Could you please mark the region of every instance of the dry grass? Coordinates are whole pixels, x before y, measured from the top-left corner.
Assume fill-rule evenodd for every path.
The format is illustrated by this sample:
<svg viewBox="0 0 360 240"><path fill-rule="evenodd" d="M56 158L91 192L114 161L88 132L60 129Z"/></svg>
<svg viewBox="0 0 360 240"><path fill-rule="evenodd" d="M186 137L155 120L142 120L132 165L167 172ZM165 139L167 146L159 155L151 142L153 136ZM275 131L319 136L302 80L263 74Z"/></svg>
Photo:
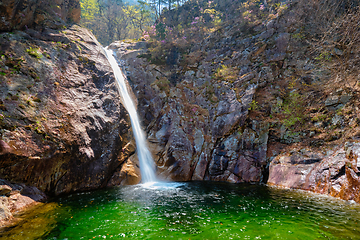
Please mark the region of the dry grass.
<svg viewBox="0 0 360 240"><path fill-rule="evenodd" d="M357 1L343 0L305 0L299 2L299 8L303 15L303 24L308 35L307 40L310 46L313 56L321 67L331 71L333 80L337 81L341 84L351 88L355 87L357 79L359 74L360 64L360 8Z"/></svg>

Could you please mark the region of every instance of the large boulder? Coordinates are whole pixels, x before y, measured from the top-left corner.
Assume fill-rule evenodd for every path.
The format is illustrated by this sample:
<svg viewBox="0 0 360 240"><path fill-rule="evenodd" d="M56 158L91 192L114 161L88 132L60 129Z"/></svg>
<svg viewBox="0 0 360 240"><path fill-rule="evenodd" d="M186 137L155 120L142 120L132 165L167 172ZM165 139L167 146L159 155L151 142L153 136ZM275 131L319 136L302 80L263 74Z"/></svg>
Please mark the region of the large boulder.
<svg viewBox="0 0 360 240"><path fill-rule="evenodd" d="M127 112L121 103L119 94L117 90L111 68L107 60L102 47L88 30L74 25L61 33L48 29L40 33L30 29L25 32L4 33L0 34L1 67L0 84L0 177L6 179L34 186L49 194L57 194L94 189L106 186L114 174L121 171L123 164L136 149L130 144L133 140L129 118Z"/></svg>

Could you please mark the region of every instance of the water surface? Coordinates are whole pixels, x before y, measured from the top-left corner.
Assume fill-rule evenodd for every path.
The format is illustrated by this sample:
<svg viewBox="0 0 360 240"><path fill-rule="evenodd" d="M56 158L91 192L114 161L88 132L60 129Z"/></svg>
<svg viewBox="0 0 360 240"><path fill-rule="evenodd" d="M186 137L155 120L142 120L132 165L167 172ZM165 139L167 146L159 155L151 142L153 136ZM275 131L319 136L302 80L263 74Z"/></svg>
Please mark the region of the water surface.
<svg viewBox="0 0 360 240"><path fill-rule="evenodd" d="M27 214L20 224L2 233L1 239L152 239L360 239L360 209L359 205L322 196L295 191L271 188L265 186L202 182L191 182L188 183L152 184L120 187L92 192L80 193L62 197L53 202L42 206Z"/></svg>

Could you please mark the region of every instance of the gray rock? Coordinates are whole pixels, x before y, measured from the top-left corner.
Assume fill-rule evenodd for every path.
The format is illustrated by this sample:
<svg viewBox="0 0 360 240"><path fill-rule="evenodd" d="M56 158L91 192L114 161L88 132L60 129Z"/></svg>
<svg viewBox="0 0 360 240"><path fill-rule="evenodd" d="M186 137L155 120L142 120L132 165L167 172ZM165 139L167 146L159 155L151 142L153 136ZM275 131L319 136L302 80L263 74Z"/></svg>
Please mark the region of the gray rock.
<svg viewBox="0 0 360 240"><path fill-rule="evenodd" d="M325 101L325 106L327 107L335 105L339 103L339 96L335 95L331 95L333 96L329 96Z"/></svg>
<svg viewBox="0 0 360 240"><path fill-rule="evenodd" d="M335 54L339 56L342 56L343 55L343 51L337 48L335 48L333 49Z"/></svg>
<svg viewBox="0 0 360 240"><path fill-rule="evenodd" d="M289 43L290 35L289 33L280 33L278 37L275 39L276 43L277 51L280 53L285 53Z"/></svg>
<svg viewBox="0 0 360 240"><path fill-rule="evenodd" d="M341 116L336 114L332 119L331 121L332 125L339 126L343 125L344 121L342 116L341 118Z"/></svg>
<svg viewBox="0 0 360 240"><path fill-rule="evenodd" d="M350 101L353 96L352 94L348 94L340 96L340 102L344 104L345 104Z"/></svg>
<svg viewBox="0 0 360 240"><path fill-rule="evenodd" d="M259 38L265 40L274 35L275 31L273 28L271 28L265 31L260 34L259 33Z"/></svg>

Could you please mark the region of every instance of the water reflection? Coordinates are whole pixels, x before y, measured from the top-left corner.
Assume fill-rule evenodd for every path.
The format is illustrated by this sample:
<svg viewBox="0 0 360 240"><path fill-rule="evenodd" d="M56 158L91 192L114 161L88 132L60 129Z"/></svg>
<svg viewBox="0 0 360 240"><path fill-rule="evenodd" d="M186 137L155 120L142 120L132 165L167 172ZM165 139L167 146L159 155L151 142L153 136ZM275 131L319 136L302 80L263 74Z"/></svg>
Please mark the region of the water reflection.
<svg viewBox="0 0 360 240"><path fill-rule="evenodd" d="M6 228L1 229L0 234L0 239L15 240L28 240L37 239L47 234L53 230L57 223L56 218L52 217L61 214L62 210L60 208L59 204L55 203L49 203L47 204L42 204L32 208L28 212L23 214L15 215L16 221L13 225Z"/></svg>
<svg viewBox="0 0 360 240"><path fill-rule="evenodd" d="M357 239L360 228L358 224L360 218L358 214L360 207L356 204L352 205L342 201L302 192L279 189L256 185L240 185L220 183L194 182L190 183L157 183L122 187L88 193L75 194L58 199L52 211L42 211L37 210L36 215L28 220L28 224L21 224L13 229L21 229L23 235L19 238L16 232L9 231L2 237L13 237L7 239L91 239L108 238L118 239L123 238L148 239L168 238L179 239L315 239ZM25 238L26 234L36 221L41 222L42 227L35 236L30 234Z"/></svg>

